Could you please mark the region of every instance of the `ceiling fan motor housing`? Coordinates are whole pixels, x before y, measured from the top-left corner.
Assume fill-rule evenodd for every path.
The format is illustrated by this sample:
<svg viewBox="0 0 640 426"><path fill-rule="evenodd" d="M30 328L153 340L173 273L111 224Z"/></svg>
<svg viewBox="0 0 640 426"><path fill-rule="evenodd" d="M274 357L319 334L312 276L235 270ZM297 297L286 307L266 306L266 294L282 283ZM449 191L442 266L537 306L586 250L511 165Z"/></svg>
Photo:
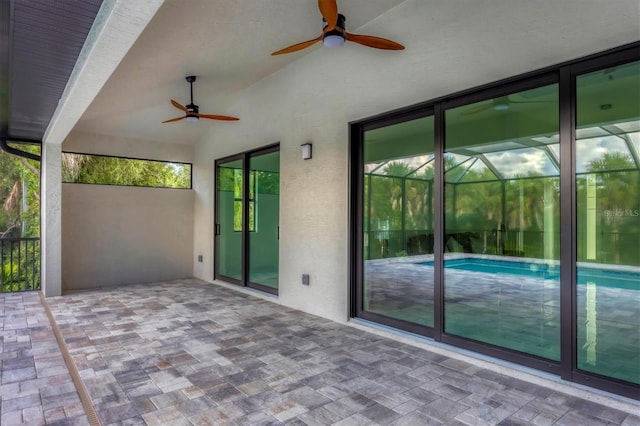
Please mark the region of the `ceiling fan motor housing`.
<svg viewBox="0 0 640 426"><path fill-rule="evenodd" d="M193 84L196 80L196 76L187 76L185 78L190 85L190 92L191 102L184 107L187 109L186 116L186 120L190 122L194 122L200 120L198 115L199 111L199 107L193 103Z"/></svg>
<svg viewBox="0 0 640 426"><path fill-rule="evenodd" d="M194 122L199 120L199 116L198 115L199 111L199 107L196 105L192 103L189 104L184 107L187 109L186 116L186 120L190 122Z"/></svg>
<svg viewBox="0 0 640 426"><path fill-rule="evenodd" d="M345 37L345 33L346 27L345 22L346 20L344 15L338 13L338 20L337 18L336 28L323 34L323 40L329 37L341 37L344 41ZM329 25L323 17L323 31Z"/></svg>

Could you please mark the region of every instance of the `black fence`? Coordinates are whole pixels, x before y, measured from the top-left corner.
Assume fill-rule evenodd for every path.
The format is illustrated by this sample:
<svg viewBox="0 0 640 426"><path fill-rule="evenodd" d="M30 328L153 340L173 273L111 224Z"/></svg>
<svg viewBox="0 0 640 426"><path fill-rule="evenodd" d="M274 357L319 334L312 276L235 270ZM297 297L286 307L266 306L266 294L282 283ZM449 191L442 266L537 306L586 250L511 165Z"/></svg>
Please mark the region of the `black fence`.
<svg viewBox="0 0 640 426"><path fill-rule="evenodd" d="M0 263L1 267L0 276L0 292L16 292L38 290L40 289L40 238L0 238Z"/></svg>

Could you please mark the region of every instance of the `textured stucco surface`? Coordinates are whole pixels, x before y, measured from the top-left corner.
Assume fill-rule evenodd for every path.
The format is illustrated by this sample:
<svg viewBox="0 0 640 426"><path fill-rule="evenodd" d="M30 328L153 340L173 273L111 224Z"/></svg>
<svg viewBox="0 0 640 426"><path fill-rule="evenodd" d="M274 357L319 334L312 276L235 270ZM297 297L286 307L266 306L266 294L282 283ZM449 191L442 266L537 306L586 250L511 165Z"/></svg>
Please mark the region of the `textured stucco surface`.
<svg viewBox="0 0 640 426"><path fill-rule="evenodd" d="M213 161L218 158L277 142L281 143L280 303L334 320L345 321L348 315L349 261L348 215L349 183L349 122L389 111L576 58L632 41L639 31L627 24L612 36L610 24L612 11L605 7L600 14L601 20L592 19L595 3L567 2L560 6L548 5L550 9L543 13L538 4L519 2L517 7L489 8L476 2L451 2L447 4L407 0L373 21L372 25L384 18L392 29L399 25L416 30L401 33L407 49L399 52L380 51L348 43L341 49L317 49L243 91L230 109L239 112L240 122L216 124L195 147L195 252L204 254L205 263L195 264L194 275L205 280L213 280ZM300 144L313 142L313 160L302 161ZM311 274L311 286L304 286L300 283L302 273ZM357 30L366 34L369 24ZM588 41L582 30L589 26ZM585 17L585 21L574 19L576 15Z"/></svg>
<svg viewBox="0 0 640 426"><path fill-rule="evenodd" d="M87 288L175 279L192 276L193 194L190 190L74 184L63 184L62 233L62 266L63 290Z"/></svg>

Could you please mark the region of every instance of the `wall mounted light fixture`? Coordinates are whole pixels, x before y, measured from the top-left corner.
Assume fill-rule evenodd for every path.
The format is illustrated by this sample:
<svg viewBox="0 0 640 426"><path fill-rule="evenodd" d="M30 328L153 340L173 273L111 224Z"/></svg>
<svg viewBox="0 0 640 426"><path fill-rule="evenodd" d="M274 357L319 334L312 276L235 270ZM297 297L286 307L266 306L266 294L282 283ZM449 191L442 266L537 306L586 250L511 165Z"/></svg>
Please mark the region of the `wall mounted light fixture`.
<svg viewBox="0 0 640 426"><path fill-rule="evenodd" d="M304 160L311 159L312 157L312 144L310 143L306 143L301 145L302 149L302 157Z"/></svg>

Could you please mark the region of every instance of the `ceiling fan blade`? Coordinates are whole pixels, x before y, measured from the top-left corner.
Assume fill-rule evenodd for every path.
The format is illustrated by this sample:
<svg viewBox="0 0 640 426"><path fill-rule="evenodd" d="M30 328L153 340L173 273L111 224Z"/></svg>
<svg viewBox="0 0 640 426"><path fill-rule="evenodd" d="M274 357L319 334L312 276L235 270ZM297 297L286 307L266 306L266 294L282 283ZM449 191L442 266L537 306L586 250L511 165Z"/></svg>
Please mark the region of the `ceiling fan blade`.
<svg viewBox="0 0 640 426"><path fill-rule="evenodd" d="M177 108L185 112L187 112L187 108L174 100L171 100L172 105Z"/></svg>
<svg viewBox="0 0 640 426"><path fill-rule="evenodd" d="M185 116L181 116L183 117L179 117L163 121L162 123L166 123L179 121L184 119L187 117Z"/></svg>
<svg viewBox="0 0 640 426"><path fill-rule="evenodd" d="M402 50L406 48L402 45L393 41L379 37L373 36L353 34L345 32L346 40L370 47L387 50Z"/></svg>
<svg viewBox="0 0 640 426"><path fill-rule="evenodd" d="M478 113L490 108L493 108L493 103L487 103L489 104L482 105L468 109L468 110L462 112L461 115L470 115Z"/></svg>
<svg viewBox="0 0 640 426"><path fill-rule="evenodd" d="M204 118L216 120L231 121L237 121L240 119L239 118L228 116L219 115L203 114L198 114L199 118Z"/></svg>
<svg viewBox="0 0 640 426"><path fill-rule="evenodd" d="M336 0L318 0L318 5L320 12L327 24L326 30L328 31L333 29L336 27L338 18L338 9L337 5Z"/></svg>
<svg viewBox="0 0 640 426"><path fill-rule="evenodd" d="M316 43L322 39L322 35L321 35L317 37L317 38L296 44L272 53L271 55L277 55L295 52L301 50L310 46Z"/></svg>

